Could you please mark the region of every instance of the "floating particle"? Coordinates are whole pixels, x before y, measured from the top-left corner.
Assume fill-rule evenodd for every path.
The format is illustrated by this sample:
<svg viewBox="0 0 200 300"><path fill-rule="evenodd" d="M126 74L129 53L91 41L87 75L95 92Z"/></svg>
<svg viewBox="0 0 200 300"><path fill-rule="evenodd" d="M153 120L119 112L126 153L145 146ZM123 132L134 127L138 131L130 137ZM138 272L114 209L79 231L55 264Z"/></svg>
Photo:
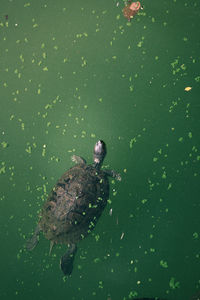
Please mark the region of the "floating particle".
<svg viewBox="0 0 200 300"><path fill-rule="evenodd" d="M200 82L200 76L196 76L198 77L195 77L195 81L198 82Z"/></svg>
<svg viewBox="0 0 200 300"><path fill-rule="evenodd" d="M113 213L112 207L109 212L109 215L112 216L112 211Z"/></svg>
<svg viewBox="0 0 200 300"><path fill-rule="evenodd" d="M24 60L23 55L21 53L20 58L20 59L23 64Z"/></svg>
<svg viewBox="0 0 200 300"><path fill-rule="evenodd" d="M113 196L116 196L117 195L117 191L114 190L113 192Z"/></svg>
<svg viewBox="0 0 200 300"><path fill-rule="evenodd" d="M142 203L144 204L149 200L146 199L141 200Z"/></svg>
<svg viewBox="0 0 200 300"><path fill-rule="evenodd" d="M5 162L2 162L0 169L0 174L5 174L6 173L6 169Z"/></svg>
<svg viewBox="0 0 200 300"><path fill-rule="evenodd" d="M42 151L42 156L44 157L46 154L46 145L44 143Z"/></svg>
<svg viewBox="0 0 200 300"><path fill-rule="evenodd" d="M140 41L137 45L137 47L140 47L138 48L142 47L143 41Z"/></svg>
<svg viewBox="0 0 200 300"><path fill-rule="evenodd" d="M138 293L136 291L130 291L130 292L129 294L128 297L130 299L132 298L133 299L133 297L135 297L138 296ZM137 272L137 270L135 271L135 269L134 270L135 272ZM136 268L137 269L137 268Z"/></svg>
<svg viewBox="0 0 200 300"><path fill-rule="evenodd" d="M101 237L97 234L96 236L95 234L95 238L96 242L98 242L100 238Z"/></svg>
<svg viewBox="0 0 200 300"><path fill-rule="evenodd" d="M134 136L134 138L130 140L130 148L132 148L134 143L136 143L136 138Z"/></svg>
<svg viewBox="0 0 200 300"><path fill-rule="evenodd" d="M29 146L24 150L28 153L31 154L31 146Z"/></svg>
<svg viewBox="0 0 200 300"><path fill-rule="evenodd" d="M9 146L7 142L3 141L2 143L1 141L2 148L7 148Z"/></svg>
<svg viewBox="0 0 200 300"><path fill-rule="evenodd" d="M162 260L160 262L160 266L162 266L164 268L168 268L168 265L166 261Z"/></svg>
<svg viewBox="0 0 200 300"><path fill-rule="evenodd" d="M196 239L198 239L199 236L197 232L194 232L193 234L193 238Z"/></svg>
<svg viewBox="0 0 200 300"><path fill-rule="evenodd" d="M172 183L169 183L167 190L168 188L168 190L171 189L172 185Z"/></svg>
<svg viewBox="0 0 200 300"><path fill-rule="evenodd" d="M150 248L150 252L154 253L156 250L154 248Z"/></svg>
<svg viewBox="0 0 200 300"><path fill-rule="evenodd" d="M124 236L124 232L122 232L120 239L122 240Z"/></svg>
<svg viewBox="0 0 200 300"><path fill-rule="evenodd" d="M175 282L175 278L173 276L170 280L169 285L171 289L175 289L180 287L180 283L179 282Z"/></svg>
<svg viewBox="0 0 200 300"><path fill-rule="evenodd" d="M130 85L129 88L129 89L131 93L134 89L133 85Z"/></svg>
<svg viewBox="0 0 200 300"><path fill-rule="evenodd" d="M189 91L193 88L188 86L187 88L186 86L184 90L188 92Z"/></svg>
<svg viewBox="0 0 200 300"><path fill-rule="evenodd" d="M183 137L181 137L177 140L180 142L183 142Z"/></svg>

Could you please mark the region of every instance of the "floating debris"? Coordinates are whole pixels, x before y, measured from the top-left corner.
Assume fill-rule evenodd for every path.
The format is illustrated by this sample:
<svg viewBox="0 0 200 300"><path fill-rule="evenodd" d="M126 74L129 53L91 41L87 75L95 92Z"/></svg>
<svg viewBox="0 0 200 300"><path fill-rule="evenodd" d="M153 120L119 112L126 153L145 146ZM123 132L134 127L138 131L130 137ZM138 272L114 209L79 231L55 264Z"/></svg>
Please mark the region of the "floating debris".
<svg viewBox="0 0 200 300"><path fill-rule="evenodd" d="M168 268L168 265L166 261L162 260L160 262L160 266L162 266L164 268Z"/></svg>
<svg viewBox="0 0 200 300"><path fill-rule="evenodd" d="M122 240L124 236L124 232L122 232L120 239L121 240Z"/></svg>
<svg viewBox="0 0 200 300"><path fill-rule="evenodd" d="M10 145L6 142L5 141L1 142L1 144L2 148L6 148Z"/></svg>
<svg viewBox="0 0 200 300"><path fill-rule="evenodd" d="M175 282L175 278L173 276L170 280L169 285L171 289L175 289L180 287L180 283L179 282Z"/></svg>
<svg viewBox="0 0 200 300"><path fill-rule="evenodd" d="M132 2L132 3L125 6L123 10L123 13L124 17L128 19L129 22L136 14L137 14L141 7L141 5L139 1L135 2Z"/></svg>
<svg viewBox="0 0 200 300"><path fill-rule="evenodd" d="M187 88L186 86L184 90L188 92L189 91L193 88L188 86Z"/></svg>

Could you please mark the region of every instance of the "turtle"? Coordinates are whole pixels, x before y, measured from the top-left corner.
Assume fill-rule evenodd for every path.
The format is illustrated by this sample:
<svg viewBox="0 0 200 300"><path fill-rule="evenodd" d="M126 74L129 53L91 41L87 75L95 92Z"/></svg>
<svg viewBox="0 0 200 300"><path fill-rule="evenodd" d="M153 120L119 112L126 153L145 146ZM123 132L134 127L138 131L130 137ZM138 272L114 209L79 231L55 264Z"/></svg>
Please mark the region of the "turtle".
<svg viewBox="0 0 200 300"><path fill-rule="evenodd" d="M63 271L64 275L71 275L73 268L73 264L76 252L77 252L77 243L87 236L94 228L105 207L109 198L109 176L121 181L121 175L113 170L101 169L102 164L107 152L105 142L99 139L94 146L93 159L93 164L87 164L85 159L79 156L74 155L70 158L77 164L68 170L62 175L53 188L44 204L40 213L38 223L32 236L26 243L26 249L30 251L33 250L38 243L41 231L50 242L50 254L54 244L64 244L67 246L67 250L61 258L60 263L61 270Z"/></svg>

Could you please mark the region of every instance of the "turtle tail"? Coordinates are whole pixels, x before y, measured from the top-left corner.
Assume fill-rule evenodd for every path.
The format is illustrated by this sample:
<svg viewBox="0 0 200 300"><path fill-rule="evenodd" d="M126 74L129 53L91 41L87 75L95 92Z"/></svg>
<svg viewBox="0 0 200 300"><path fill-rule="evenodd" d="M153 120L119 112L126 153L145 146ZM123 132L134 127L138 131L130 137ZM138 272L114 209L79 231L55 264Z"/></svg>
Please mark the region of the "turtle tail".
<svg viewBox="0 0 200 300"><path fill-rule="evenodd" d="M61 257L61 259L60 263L61 269L65 275L71 275L73 268L73 264L75 256L77 250L77 246L75 244L71 244L68 249L66 253Z"/></svg>

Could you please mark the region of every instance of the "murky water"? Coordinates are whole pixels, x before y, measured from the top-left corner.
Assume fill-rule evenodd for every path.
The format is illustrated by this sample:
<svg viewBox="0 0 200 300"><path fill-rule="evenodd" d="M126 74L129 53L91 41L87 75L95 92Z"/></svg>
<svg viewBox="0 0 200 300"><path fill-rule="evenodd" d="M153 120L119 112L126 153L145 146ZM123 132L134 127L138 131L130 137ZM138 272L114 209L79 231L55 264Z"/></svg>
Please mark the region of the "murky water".
<svg viewBox="0 0 200 300"><path fill-rule="evenodd" d="M117 300L156 296L171 300L185 300L196 299L200 288L200 237L199 224L200 206L199 202L200 186L200 110L199 97L200 91L199 32L200 7L198 1L142 1L144 9L129 22L122 15L123 1L117 6L115 1L96 0L78 1L24 1L0 0L0 63L1 147L0 183L1 285L1 299L108 299ZM39 245L30 253L23 249L26 240L36 225L38 212L55 182L65 170L72 166L71 154L82 155L91 164L94 143L100 138L106 141L108 153L104 165L122 173L122 182L111 181L110 200L93 233L79 244L72 276L66 279L59 268L60 257L66 251L64 246L54 247L49 257L49 242L41 236Z"/></svg>

